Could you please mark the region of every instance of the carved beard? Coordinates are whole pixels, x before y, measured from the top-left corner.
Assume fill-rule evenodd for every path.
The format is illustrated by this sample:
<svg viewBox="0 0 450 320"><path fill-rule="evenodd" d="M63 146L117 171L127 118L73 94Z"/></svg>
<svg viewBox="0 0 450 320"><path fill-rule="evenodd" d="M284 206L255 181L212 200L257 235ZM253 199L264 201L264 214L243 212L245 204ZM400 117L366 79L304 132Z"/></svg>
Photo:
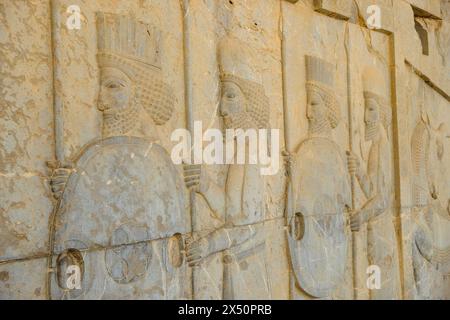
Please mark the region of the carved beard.
<svg viewBox="0 0 450 320"><path fill-rule="evenodd" d="M365 139L366 141L370 141L374 139L378 132L378 121L369 121L371 122L366 122L365 131Z"/></svg>
<svg viewBox="0 0 450 320"><path fill-rule="evenodd" d="M224 118L225 127L228 129L241 129L246 130L251 128L255 128L255 126L253 122L247 112L241 112L241 113L232 117L228 117Z"/></svg>
<svg viewBox="0 0 450 320"><path fill-rule="evenodd" d="M325 117L323 117L319 119L321 120L309 120L309 126L308 128L309 134L319 134L326 133L330 127L330 125L329 120Z"/></svg>
<svg viewBox="0 0 450 320"><path fill-rule="evenodd" d="M120 110L113 114L103 114L103 137L122 136L127 134L137 127L138 123L138 107L136 101L133 101L130 107Z"/></svg>

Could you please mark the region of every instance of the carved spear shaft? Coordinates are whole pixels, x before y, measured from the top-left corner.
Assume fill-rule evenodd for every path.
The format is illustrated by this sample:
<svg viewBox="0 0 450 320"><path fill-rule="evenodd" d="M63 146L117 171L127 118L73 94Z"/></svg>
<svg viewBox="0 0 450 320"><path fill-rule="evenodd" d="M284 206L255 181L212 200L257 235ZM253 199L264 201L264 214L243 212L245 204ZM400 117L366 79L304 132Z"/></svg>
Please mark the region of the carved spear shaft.
<svg viewBox="0 0 450 320"><path fill-rule="evenodd" d="M50 3L51 33L50 31L51 43L53 71L52 79L53 85L53 102L54 124L55 150L55 162L50 166L57 169L64 161L64 144L63 139L64 135L63 112L63 103L60 94L60 86L58 81L60 73L60 70L57 62L59 61L58 56L57 44L60 43L60 36L58 29L61 24L60 17L58 13L58 1L52 0ZM61 203L60 198L55 204L49 218L48 229L48 239L46 285L46 293L47 299L51 300L51 278L53 271L52 261L54 249L55 219Z"/></svg>
<svg viewBox="0 0 450 320"><path fill-rule="evenodd" d="M283 134L285 145L285 150L288 156L290 157L292 150L291 142L290 137L290 124L288 115L287 96L286 84L287 82L286 77L287 73L286 68L286 55L287 51L286 46L286 41L285 34L283 28L284 23L283 20L283 1L280 1L280 23L279 28L281 43L281 56L282 78L283 109L283 123L284 129ZM286 198L285 205L285 211L284 213L286 226L288 226L289 222L288 220L291 215L292 211L293 192L292 185L292 174L290 165L289 161L286 176L286 181L285 194ZM291 299L292 292L291 288L289 288L289 294ZM289 232L286 227L286 231L284 232ZM291 282L289 282L289 286L291 286ZM292 263L290 268L293 268Z"/></svg>
<svg viewBox="0 0 450 320"><path fill-rule="evenodd" d="M349 138L349 149L351 153L353 150L353 127L352 114L353 104L351 84L351 67L349 41L349 25L347 22L345 32L345 37L344 44L346 53L347 63L347 86L348 108L348 116ZM353 282L353 289L354 299L358 299L358 293L359 283L357 275L357 242L358 238L356 233L352 231L352 260ZM352 211L356 210L355 209L355 176L351 174L351 191Z"/></svg>
<svg viewBox="0 0 450 320"><path fill-rule="evenodd" d="M184 69L185 97L186 126L190 134L193 138L194 130L193 100L192 75L192 64L190 58L191 51L189 34L190 30L190 0L181 0L180 3L182 13L183 27L183 47ZM194 189L189 191L190 213L190 227L192 234L195 229L195 193ZM195 299L195 281L194 268L188 268L191 272L191 289L192 299ZM193 148L191 148L191 159L194 159Z"/></svg>

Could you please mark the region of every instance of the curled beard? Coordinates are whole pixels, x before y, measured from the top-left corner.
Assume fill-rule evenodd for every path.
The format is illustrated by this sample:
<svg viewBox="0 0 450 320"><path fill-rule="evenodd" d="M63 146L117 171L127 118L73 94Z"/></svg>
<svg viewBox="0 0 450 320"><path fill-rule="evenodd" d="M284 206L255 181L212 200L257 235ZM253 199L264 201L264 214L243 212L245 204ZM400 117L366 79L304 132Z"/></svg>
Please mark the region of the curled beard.
<svg viewBox="0 0 450 320"><path fill-rule="evenodd" d="M249 115L245 112L243 112L238 115L234 117L225 118L224 121L226 129L236 129L234 130L240 129L244 130L251 129L251 128L256 129L256 127Z"/></svg>
<svg viewBox="0 0 450 320"><path fill-rule="evenodd" d="M127 134L137 127L138 123L138 110L137 105L134 101L131 107L120 110L113 114L103 114L103 137L122 136Z"/></svg>
<svg viewBox="0 0 450 320"><path fill-rule="evenodd" d="M315 120L317 121L310 120L309 122L309 126L308 128L309 134L321 134L326 132L329 127L329 120L325 117L323 117L319 120Z"/></svg>
<svg viewBox="0 0 450 320"><path fill-rule="evenodd" d="M378 122L375 121L374 123L373 121L371 122L366 123L365 130L365 140L368 141L372 140L377 135L378 131Z"/></svg>

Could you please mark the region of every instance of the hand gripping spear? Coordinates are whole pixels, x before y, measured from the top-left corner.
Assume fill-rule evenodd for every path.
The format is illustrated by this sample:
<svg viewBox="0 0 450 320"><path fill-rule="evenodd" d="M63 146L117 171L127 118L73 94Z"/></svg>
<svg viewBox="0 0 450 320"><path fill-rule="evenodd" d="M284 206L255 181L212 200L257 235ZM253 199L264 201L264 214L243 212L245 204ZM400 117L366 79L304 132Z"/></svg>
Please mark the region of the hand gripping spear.
<svg viewBox="0 0 450 320"><path fill-rule="evenodd" d="M193 103L192 96L193 98L192 89L192 66L190 58L191 55L189 34L191 25L190 24L190 0L181 0L180 2L183 18L183 42L184 72L185 94L185 100L186 126L192 137L194 132ZM195 190L189 190L190 210L190 227L192 234L195 229ZM191 271L191 289L192 299L195 299L195 291L194 268L189 268ZM194 159L193 150L191 148L191 159Z"/></svg>
<svg viewBox="0 0 450 320"><path fill-rule="evenodd" d="M348 116L349 138L349 149L351 153L353 149L353 139L352 112L353 102L352 98L351 81L351 69L350 54L349 31L349 25L347 22L345 33L345 38L344 42L347 60L347 85L348 107ZM358 299L358 292L359 284L358 286L357 267L357 234L354 232L352 232L352 259L353 281L353 285L354 299ZM351 183L352 213L355 209L355 177L352 173L351 178ZM346 153L349 155L349 152Z"/></svg>
<svg viewBox="0 0 450 320"><path fill-rule="evenodd" d="M58 1L51 1L50 5L51 17L51 34L53 69L53 102L54 124L55 150L55 161L48 162L49 168L54 170L63 166L65 162L64 153L64 145L63 139L64 135L63 116L63 104L62 99L59 94L61 92L58 81L60 69L57 63L59 51L57 49L57 43L60 43L60 35L58 31L61 24L60 16L58 12ZM54 241L56 216L59 210L61 203L61 197L59 197L54 206L49 218L48 229L47 271L46 276L46 296L48 300L52 300L51 291L51 281L52 273L54 272L52 264L54 249Z"/></svg>

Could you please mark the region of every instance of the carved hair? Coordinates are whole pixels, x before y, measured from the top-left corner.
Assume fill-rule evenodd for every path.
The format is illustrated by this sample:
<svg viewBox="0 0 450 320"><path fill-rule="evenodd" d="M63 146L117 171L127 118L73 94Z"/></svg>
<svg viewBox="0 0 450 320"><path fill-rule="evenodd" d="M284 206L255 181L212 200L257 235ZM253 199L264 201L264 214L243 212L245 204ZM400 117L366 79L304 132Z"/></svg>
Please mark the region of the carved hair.
<svg viewBox="0 0 450 320"><path fill-rule="evenodd" d="M414 130L412 137L412 157L414 177L413 186L413 195L414 205L419 207L427 205L429 192L428 187L428 178L427 174L429 149L430 145L430 135L426 124L422 121L420 121Z"/></svg>
<svg viewBox="0 0 450 320"><path fill-rule="evenodd" d="M334 85L334 65L318 57L306 55L305 57L306 67L306 79L307 77L306 86L307 90L314 92L322 98L328 110L328 115L327 117L333 130L338 126L340 119L340 109L333 89Z"/></svg>
<svg viewBox="0 0 450 320"><path fill-rule="evenodd" d="M392 115L391 111L390 104L385 97L387 91L386 84L387 82L385 78L379 70L373 66L366 66L363 73L362 78L364 99L369 100L374 100L379 107L382 124L387 131L391 123L392 119Z"/></svg>
<svg viewBox="0 0 450 320"><path fill-rule="evenodd" d="M264 88L261 84L241 78L237 76L228 74L224 74L221 78L222 83L226 81L232 82L238 86L244 94L246 101L245 105L246 107L246 111L250 116L255 123L258 129L265 129L269 128L269 119L270 113L269 100L265 93Z"/></svg>
<svg viewBox="0 0 450 320"><path fill-rule="evenodd" d="M379 107L380 114L382 123L386 130L390 127L392 120L392 115L390 111L389 105L386 99L383 97L375 93L367 91L364 91L364 98L367 100L374 100L377 104Z"/></svg>
<svg viewBox="0 0 450 320"><path fill-rule="evenodd" d="M122 110L120 110L111 115L105 115L103 123L103 136L116 136L125 135L134 129L139 119L139 110L135 100L134 100L129 108Z"/></svg>
<svg viewBox="0 0 450 320"><path fill-rule="evenodd" d="M160 64L160 53L159 42L160 34L157 29L140 22L129 16L111 14L107 13L97 13L98 41L98 53L97 57L100 68L105 67L117 68L124 72L131 80L135 86L135 94L142 106L151 116L157 125L162 125L170 119L174 109L175 101L175 97L172 90L162 79L162 74Z"/></svg>
<svg viewBox="0 0 450 320"><path fill-rule="evenodd" d="M314 81L307 81L306 86L307 90L314 92L320 96L323 100L328 110L327 115L328 121L329 119L330 124L333 129L337 127L340 121L340 109L334 94L331 90L324 85L318 82Z"/></svg>

